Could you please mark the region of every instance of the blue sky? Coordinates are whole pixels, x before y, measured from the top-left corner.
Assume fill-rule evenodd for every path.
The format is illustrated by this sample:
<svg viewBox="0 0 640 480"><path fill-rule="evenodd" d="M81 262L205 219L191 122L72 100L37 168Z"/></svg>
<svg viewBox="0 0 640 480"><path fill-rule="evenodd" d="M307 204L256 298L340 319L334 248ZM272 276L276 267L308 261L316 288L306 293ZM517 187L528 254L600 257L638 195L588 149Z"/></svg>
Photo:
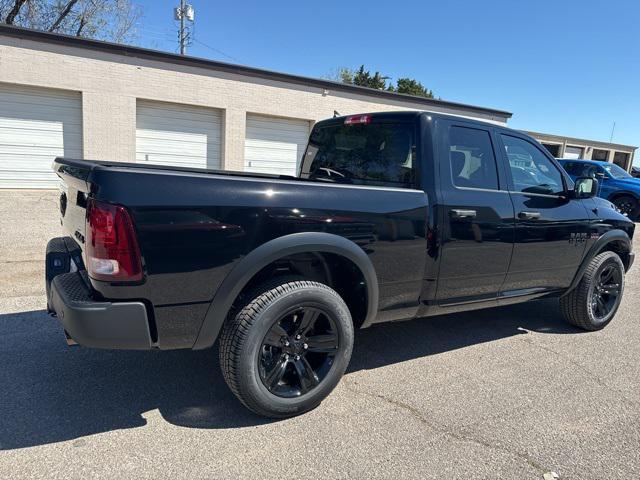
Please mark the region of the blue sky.
<svg viewBox="0 0 640 480"><path fill-rule="evenodd" d="M313 77L325 76L343 66L356 68L361 64L394 78L405 76L416 78L443 99L506 110L515 113L509 125L516 128L608 141L615 120L614 142L640 146L640 2L629 0L487 0L393 1L329 0L315 2L284 0L237 0L233 1L191 0L196 12L193 44L188 54ZM144 10L137 43L147 47L170 51L177 51L176 23L172 17L172 9L180 0L138 0Z"/></svg>

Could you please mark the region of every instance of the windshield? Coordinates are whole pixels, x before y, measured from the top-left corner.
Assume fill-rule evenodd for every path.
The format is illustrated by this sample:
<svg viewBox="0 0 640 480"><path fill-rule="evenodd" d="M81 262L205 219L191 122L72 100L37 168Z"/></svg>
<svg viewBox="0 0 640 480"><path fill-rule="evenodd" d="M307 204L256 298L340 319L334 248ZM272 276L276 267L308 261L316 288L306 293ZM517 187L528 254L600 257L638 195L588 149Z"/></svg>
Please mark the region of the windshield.
<svg viewBox="0 0 640 480"><path fill-rule="evenodd" d="M414 176L415 137L413 123L397 123L337 124L321 125L313 129L308 146L303 159L300 177L307 179L328 182L385 186L408 187L413 186Z"/></svg>
<svg viewBox="0 0 640 480"><path fill-rule="evenodd" d="M629 173L617 165L615 164L608 164L602 166L610 176L615 179L634 178Z"/></svg>

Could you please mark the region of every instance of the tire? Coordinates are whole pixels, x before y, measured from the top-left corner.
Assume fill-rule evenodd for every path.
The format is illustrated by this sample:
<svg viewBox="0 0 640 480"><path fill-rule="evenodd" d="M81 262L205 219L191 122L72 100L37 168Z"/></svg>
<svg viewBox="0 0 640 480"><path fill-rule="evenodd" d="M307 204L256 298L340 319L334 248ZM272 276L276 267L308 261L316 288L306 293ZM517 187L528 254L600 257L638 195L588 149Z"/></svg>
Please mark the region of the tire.
<svg viewBox="0 0 640 480"><path fill-rule="evenodd" d="M564 317L571 324L585 330L592 331L600 330L610 323L617 311L621 302L624 290L624 281L625 269L620 257L614 252L607 251L597 255L590 261L580 282L572 291L560 298L560 306ZM615 271L614 280L607 280L608 289L600 289L601 276L609 271ZM606 315L593 295L597 295L601 292L612 292L616 290L610 286L618 284L618 292L614 299L612 293L602 293L599 301L607 307Z"/></svg>
<svg viewBox="0 0 640 480"><path fill-rule="evenodd" d="M621 195L621 196L614 198L612 202L615 206L618 211L632 220L637 219L640 210L638 202L636 198L630 195Z"/></svg>
<svg viewBox="0 0 640 480"><path fill-rule="evenodd" d="M230 315L222 328L219 353L222 372L226 382L233 393L247 408L259 415L274 418L284 418L299 415L316 407L327 397L339 382L349 363L353 347L354 331L352 319L348 308L340 296L328 286L317 282L292 279L275 279L247 296L243 306ZM306 326L313 320L313 326Z"/></svg>

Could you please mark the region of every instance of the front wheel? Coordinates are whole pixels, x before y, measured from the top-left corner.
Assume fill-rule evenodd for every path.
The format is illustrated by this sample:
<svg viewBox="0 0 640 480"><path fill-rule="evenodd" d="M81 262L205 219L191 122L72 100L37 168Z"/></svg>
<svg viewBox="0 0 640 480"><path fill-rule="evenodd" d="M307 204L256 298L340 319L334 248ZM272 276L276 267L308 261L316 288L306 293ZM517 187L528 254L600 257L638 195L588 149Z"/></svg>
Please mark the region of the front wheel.
<svg viewBox="0 0 640 480"><path fill-rule="evenodd" d="M229 317L223 328L220 340L220 359L223 375L230 389L245 406L259 415L276 418L283 418L298 415L314 408L333 390L345 372L351 356L354 335L352 319L348 308L340 296L327 285L310 281L284 281L267 284L250 295L244 307Z"/></svg>
<svg viewBox="0 0 640 480"><path fill-rule="evenodd" d="M633 196L627 195L623 195L615 198L612 202L615 206L618 211L622 214L633 220L634 220L638 217L639 205L637 200Z"/></svg>
<svg viewBox="0 0 640 480"><path fill-rule="evenodd" d="M624 289L625 271L624 266L619 256L615 252L606 251L595 256L588 265L583 277L576 288L560 299L560 306L565 319L570 323L580 328L592 331L602 329L612 320L620 305Z"/></svg>

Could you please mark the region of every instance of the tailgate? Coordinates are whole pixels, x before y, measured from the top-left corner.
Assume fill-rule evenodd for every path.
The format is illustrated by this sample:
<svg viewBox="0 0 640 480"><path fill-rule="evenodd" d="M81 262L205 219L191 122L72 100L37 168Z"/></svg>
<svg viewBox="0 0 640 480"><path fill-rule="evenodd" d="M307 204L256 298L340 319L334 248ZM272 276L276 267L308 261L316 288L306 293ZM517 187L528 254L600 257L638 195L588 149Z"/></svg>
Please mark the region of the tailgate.
<svg viewBox="0 0 640 480"><path fill-rule="evenodd" d="M86 223L85 219L86 215L86 207L89 188L87 181L88 176L94 165L90 162L80 161L61 158L57 158L52 167L61 180L60 185L59 207L61 224L66 235L74 239L84 252L84 247Z"/></svg>

